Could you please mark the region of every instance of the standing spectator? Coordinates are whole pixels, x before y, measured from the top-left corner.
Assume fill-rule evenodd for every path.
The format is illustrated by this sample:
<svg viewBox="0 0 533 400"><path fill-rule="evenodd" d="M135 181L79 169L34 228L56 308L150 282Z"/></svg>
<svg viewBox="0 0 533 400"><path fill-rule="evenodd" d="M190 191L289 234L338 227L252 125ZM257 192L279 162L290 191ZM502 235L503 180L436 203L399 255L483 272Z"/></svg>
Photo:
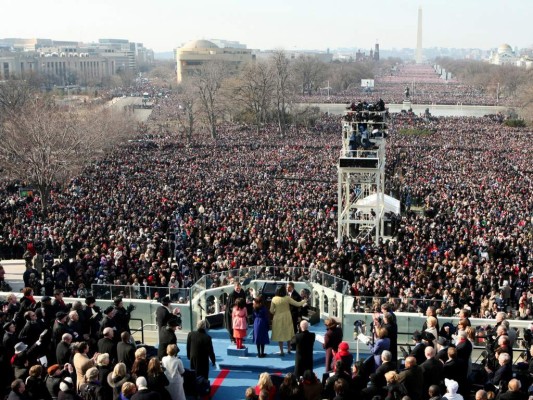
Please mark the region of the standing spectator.
<svg viewBox="0 0 533 400"><path fill-rule="evenodd" d="M71 362L73 355L71 347L72 347L72 335L68 333L64 333L62 337L60 342L56 345L56 354L57 362L62 368L66 364Z"/></svg>
<svg viewBox="0 0 533 400"><path fill-rule="evenodd" d="M131 400L160 400L160 396L157 392L150 390L147 386L147 382L145 377L140 377L136 379L137 392L132 396L131 395ZM185 397L182 398L185 399Z"/></svg>
<svg viewBox="0 0 533 400"><path fill-rule="evenodd" d="M131 341L131 336L129 332L123 331L121 334L121 341L117 345L117 362L125 364L128 371L131 371L131 367L132 367L135 360L135 345Z"/></svg>
<svg viewBox="0 0 533 400"><path fill-rule="evenodd" d="M333 354L338 351L338 347L342 340L343 335L342 330L339 326L336 320L332 318L325 319L325 324L327 329L324 338L323 348L326 350L326 357L325 372L329 372L332 368L333 358Z"/></svg>
<svg viewBox="0 0 533 400"><path fill-rule="evenodd" d="M177 354L177 347L175 344L167 345L167 356L163 357L161 364L165 370L165 374L169 382L167 388L172 400L185 400L185 394L183 386L183 375L185 371L182 363Z"/></svg>
<svg viewBox="0 0 533 400"><path fill-rule="evenodd" d="M417 364L416 358L412 356L408 356L405 361L405 369L399 373L398 382L403 384L407 393L411 398L413 400L422 400L424 395L423 390L424 385L423 378L423 373L421 369Z"/></svg>
<svg viewBox="0 0 533 400"><path fill-rule="evenodd" d="M387 394L384 400L399 400L403 398L403 396L409 394L405 392L404 386L400 384L399 379L399 375L394 371L390 371L385 374L386 384L387 382L386 390Z"/></svg>
<svg viewBox="0 0 533 400"><path fill-rule="evenodd" d="M216 360L211 338L206 331L206 320L200 320L197 324L197 330L189 333L187 339L187 358L190 360L191 368L196 370L198 376L202 376L206 379L208 379L209 371L209 359L214 367Z"/></svg>
<svg viewBox="0 0 533 400"><path fill-rule="evenodd" d="M298 322L300 317L301 309L302 308L291 305L290 308L291 315L293 323L293 327L295 334L298 330ZM299 293L295 290L295 287L293 282L288 282L287 285L287 295L295 301L299 302L303 299L302 298Z"/></svg>
<svg viewBox="0 0 533 400"><path fill-rule="evenodd" d="M118 332L126 332L131 333L129 325L130 320L131 316L131 303L126 310L123 305L123 300L120 296L114 299L115 311L116 312L114 318L116 326Z"/></svg>
<svg viewBox="0 0 533 400"><path fill-rule="evenodd" d="M63 295L64 293L62 289L58 289L54 290L54 299L52 303L53 311L54 311L54 315L60 312L64 313L68 315L70 308L64 301L63 299Z"/></svg>
<svg viewBox="0 0 533 400"><path fill-rule="evenodd" d="M16 324L12 321L8 321L3 326L4 331L3 340L3 346L6 352L6 359L9 363L14 354L14 348L18 341L15 331L16 331Z"/></svg>
<svg viewBox="0 0 533 400"><path fill-rule="evenodd" d="M82 398L86 399L97 400L109 400L103 397L101 384L98 380L99 372L95 366L86 371L85 377L86 383L82 384L79 391Z"/></svg>
<svg viewBox="0 0 533 400"><path fill-rule="evenodd" d="M104 315L99 325L99 337L103 336L103 332L105 328L109 328L114 331L113 340L118 343L120 339L119 332L117 328L115 317L116 311L114 307L110 306L104 309L103 315Z"/></svg>
<svg viewBox="0 0 533 400"><path fill-rule="evenodd" d="M166 354L166 349L168 345L173 344L177 344L177 340L175 332L178 326L178 320L173 317L168 320L167 324L164 328L159 331L159 337L158 358L161 360ZM178 351L179 353L179 346Z"/></svg>
<svg viewBox="0 0 533 400"><path fill-rule="evenodd" d="M297 377L291 373L287 373L284 378L280 386L278 391L278 395L280 400L304 400L302 388L300 386Z"/></svg>
<svg viewBox="0 0 533 400"><path fill-rule="evenodd" d="M169 385L169 381L162 368L159 359L156 357L152 357L148 363L147 382L148 388L159 393L161 397L161 400L171 400L170 394L166 388Z"/></svg>
<svg viewBox="0 0 533 400"><path fill-rule="evenodd" d="M463 400L463 396L462 395L458 393L459 386L458 382L457 382L453 380L445 379L445 386L447 391L446 393L443 397L443 399L452 400Z"/></svg>
<svg viewBox="0 0 533 400"><path fill-rule="evenodd" d="M385 305L382 306L383 316L383 327L387 329L387 336L390 340L390 350L392 355L392 359L393 363L397 363L398 359L398 347L397 342L398 328L395 314L391 311L389 306L385 307Z"/></svg>
<svg viewBox="0 0 533 400"><path fill-rule="evenodd" d="M6 400L30 400L30 398L26 395L25 390L25 384L23 380L21 379L15 379L11 384L11 391L8 396Z"/></svg>
<svg viewBox="0 0 533 400"><path fill-rule="evenodd" d="M82 400L82 398L76 393L75 386L71 377L64 377L59 384L59 390L57 400Z"/></svg>
<svg viewBox="0 0 533 400"><path fill-rule="evenodd" d="M438 323L437 318L433 317L434 316L429 316L426 321L426 325L428 327L422 332L432 334L434 338L431 342L432 346L435 347L438 339Z"/></svg>
<svg viewBox="0 0 533 400"><path fill-rule="evenodd" d="M26 380L26 389L25 393L29 398L39 400L51 400L52 398L46 387L45 383L42 378L42 374L43 370L41 365L33 365L29 371L29 376Z"/></svg>
<svg viewBox="0 0 533 400"><path fill-rule="evenodd" d="M67 377L71 380L70 374L74 371L73 367L69 364L66 365L61 369L58 364L54 364L47 369L47 375L45 379L45 385L52 399L57 399L60 388L59 387L62 380Z"/></svg>
<svg viewBox="0 0 533 400"><path fill-rule="evenodd" d="M388 334L387 329L383 327L376 328L376 340L373 345L369 343L370 351L374 358L374 363L376 370L381 364L381 355L383 351L390 349L390 339L388 338Z"/></svg>
<svg viewBox="0 0 533 400"><path fill-rule="evenodd" d="M119 400L122 388L124 383L128 382L132 382L131 376L127 372L126 365L123 363L118 363L114 368L111 374L108 375L107 382L111 388L113 392L113 400Z"/></svg>
<svg viewBox="0 0 533 400"><path fill-rule="evenodd" d="M420 366L422 370L423 374L424 388L424 393L427 393L431 385L442 385L443 379L443 363L435 357L435 349L429 346L425 348L425 349L426 362L425 360Z"/></svg>
<svg viewBox="0 0 533 400"><path fill-rule="evenodd" d="M135 360L133 364L131 372L132 372L132 378L135 379L142 376L146 378L147 373L148 365L146 358L146 347L141 347L135 350Z"/></svg>
<svg viewBox="0 0 533 400"><path fill-rule="evenodd" d="M233 336L235 340L237 349L244 349L243 340L246 336L248 323L247 320L247 312L245 300L241 298L238 298L233 308L232 315L233 332Z"/></svg>
<svg viewBox="0 0 533 400"><path fill-rule="evenodd" d="M85 381L85 375L87 371L91 368L95 366L95 361L98 355L96 352L92 359L88 357L89 347L86 342L82 342L77 345L76 352L73 358L73 364L76 371L76 376L77 378L76 383L78 391L80 387Z"/></svg>
<svg viewBox="0 0 533 400"><path fill-rule="evenodd" d="M334 373L328 377L324 385L324 392L325 398L332 399L335 397L335 392L334 388L335 386L335 382L340 379L344 379L349 383L352 379L350 372L344 370L343 366L342 361L339 360L335 362ZM359 369L356 369L361 365L355 366L356 368L355 372L356 376L360 373ZM354 393L354 396L357 397L358 393ZM362 389L362 386L358 389Z"/></svg>
<svg viewBox="0 0 533 400"><path fill-rule="evenodd" d="M103 331L103 337L97 343L97 348L99 353L105 353L109 354L110 363L114 365L117 361L117 345L113 339L114 335L113 329L107 326Z"/></svg>
<svg viewBox="0 0 533 400"><path fill-rule="evenodd" d="M528 397L525 392L521 391L521 382L517 379L511 379L508 384L508 391L498 396L499 400L526 400Z"/></svg>
<svg viewBox="0 0 533 400"><path fill-rule="evenodd" d="M313 372L309 370L306 370L303 375L303 378L301 382L305 400L320 400L322 397L322 385Z"/></svg>
<svg viewBox="0 0 533 400"><path fill-rule="evenodd" d="M297 378L302 376L306 370L313 372L313 351L316 334L309 332L309 322L303 319L300 323L300 332L296 333L292 341L295 345L296 350L295 359L295 365L294 374Z"/></svg>
<svg viewBox="0 0 533 400"><path fill-rule="evenodd" d="M274 315L272 323L272 341L277 341L279 346L281 356L284 356L283 343L287 342L287 353L291 354L291 348L290 341L295 334L292 321L292 317L290 311L290 305L300 307L306 303L305 300L298 302L287 296L286 288L285 284L277 289L276 294L272 300L270 308L270 312Z"/></svg>
<svg viewBox="0 0 533 400"><path fill-rule="evenodd" d="M268 332L269 330L269 319L268 312L266 308L263 303L263 297L258 295L253 301L253 315L254 319L253 332L253 340L257 347L257 357L261 358L266 357L265 351L265 345L270 343Z"/></svg>
<svg viewBox="0 0 533 400"><path fill-rule="evenodd" d="M125 382L122 386L120 390L120 393L119 400L131 400L134 395L135 395L137 391L137 387L135 383L129 382Z"/></svg>
<svg viewBox="0 0 533 400"><path fill-rule="evenodd" d="M334 362L341 361L343 370L349 373L350 372L353 361L353 356L350 352L348 343L343 341L339 344L338 349L334 356Z"/></svg>
<svg viewBox="0 0 533 400"><path fill-rule="evenodd" d="M242 288L240 282L236 281L234 285L234 289L232 293L228 297L225 309L225 326L228 331L231 342L235 342L235 338L233 336L232 313L234 307L238 298L242 298L246 302L246 293Z"/></svg>
<svg viewBox="0 0 533 400"><path fill-rule="evenodd" d="M112 390L108 383L108 376L111 374L112 370L110 366L110 357L108 353L100 353L96 360L96 366L99 372L98 379L102 386L101 390L103 399L111 399L113 394Z"/></svg>
<svg viewBox="0 0 533 400"><path fill-rule="evenodd" d="M170 298L165 296L162 300L160 305L156 310L156 323L159 330L164 329L167 325L167 323L172 316L172 314L169 308L169 307L171 303L171 299Z"/></svg>
<svg viewBox="0 0 533 400"><path fill-rule="evenodd" d="M277 391L272 381L269 373L264 372L260 374L257 385L255 387L255 391L256 395L260 396L263 390L268 393L268 400L275 400Z"/></svg>
<svg viewBox="0 0 533 400"><path fill-rule="evenodd" d="M459 386L459 393L466 393L466 389L468 373L468 365L461 359L457 358L457 349L451 346L448 350L448 360L444 363L443 370L443 376L448 379L457 382Z"/></svg>

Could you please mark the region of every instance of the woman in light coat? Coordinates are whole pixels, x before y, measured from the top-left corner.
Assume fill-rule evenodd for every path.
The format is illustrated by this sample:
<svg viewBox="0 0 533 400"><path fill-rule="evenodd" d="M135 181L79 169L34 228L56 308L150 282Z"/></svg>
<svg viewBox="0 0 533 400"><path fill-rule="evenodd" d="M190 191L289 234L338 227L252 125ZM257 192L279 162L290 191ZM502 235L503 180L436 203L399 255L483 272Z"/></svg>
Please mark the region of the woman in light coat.
<svg viewBox="0 0 533 400"><path fill-rule="evenodd" d="M167 346L167 356L163 357L161 363L165 370L165 374L170 384L166 388L170 394L172 400L186 400L183 384L183 379L182 375L185 371L182 361L177 356L177 347L174 343Z"/></svg>
<svg viewBox="0 0 533 400"><path fill-rule="evenodd" d="M290 341L295 334L293 324L292 316L290 310L290 305L300 307L306 304L306 299L298 302L288 296L285 285L278 287L275 297L271 301L270 311L273 315L272 328L272 341L277 341L280 349L280 355L284 356L283 346L283 342L287 342L287 353L290 354L291 346Z"/></svg>

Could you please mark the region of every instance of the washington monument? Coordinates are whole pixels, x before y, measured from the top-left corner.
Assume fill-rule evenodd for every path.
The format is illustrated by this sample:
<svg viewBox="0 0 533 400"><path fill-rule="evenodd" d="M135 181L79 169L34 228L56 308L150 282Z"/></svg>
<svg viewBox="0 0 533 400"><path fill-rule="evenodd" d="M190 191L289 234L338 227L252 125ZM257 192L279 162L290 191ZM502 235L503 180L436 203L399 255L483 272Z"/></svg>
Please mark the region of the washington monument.
<svg viewBox="0 0 533 400"><path fill-rule="evenodd" d="M417 39L417 43L415 59L416 63L418 64L422 63L422 8L423 7L419 6L418 13L418 22Z"/></svg>

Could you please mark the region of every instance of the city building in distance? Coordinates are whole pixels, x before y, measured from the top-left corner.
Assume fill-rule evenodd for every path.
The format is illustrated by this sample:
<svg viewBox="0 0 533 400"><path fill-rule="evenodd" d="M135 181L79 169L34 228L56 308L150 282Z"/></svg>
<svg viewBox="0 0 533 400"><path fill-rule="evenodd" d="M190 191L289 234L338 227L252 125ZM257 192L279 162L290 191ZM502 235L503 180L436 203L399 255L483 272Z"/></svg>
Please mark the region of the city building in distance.
<svg viewBox="0 0 533 400"><path fill-rule="evenodd" d="M177 82L181 83L187 80L187 78L195 75L205 63L216 61L221 62L227 65L230 72L237 71L243 65L256 59L251 49L247 49L246 46L239 44L239 47L220 47L211 41L205 40L195 40L186 44L182 47L176 50L177 72ZM223 43L231 44L232 42L219 41Z"/></svg>
<svg viewBox="0 0 533 400"><path fill-rule="evenodd" d="M97 82L121 72L138 72L141 65L153 63L153 51L144 47L142 43L136 43L121 39L101 39L95 43L84 43L73 41L60 41L49 39L32 39L6 38L0 40L0 80L16 77L24 78L32 74L37 74L42 76L49 85L70 85L74 84L85 85Z"/></svg>

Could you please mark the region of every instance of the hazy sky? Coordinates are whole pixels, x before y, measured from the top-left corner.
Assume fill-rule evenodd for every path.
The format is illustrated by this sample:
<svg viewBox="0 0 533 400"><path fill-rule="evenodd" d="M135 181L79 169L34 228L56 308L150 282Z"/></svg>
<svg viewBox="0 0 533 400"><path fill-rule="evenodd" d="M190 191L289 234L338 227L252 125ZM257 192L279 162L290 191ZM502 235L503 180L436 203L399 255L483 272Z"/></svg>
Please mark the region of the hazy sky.
<svg viewBox="0 0 533 400"><path fill-rule="evenodd" d="M372 0L368 1L308 0L67 0L0 0L1 9L0 37L49 38L58 40L95 41L100 38L120 38L143 43L158 52L169 51L188 41L201 38L213 38L240 41L250 48L263 49L281 48L290 49L320 49L347 47L369 48L378 40L382 49L416 47L417 17L419 4L423 6L424 22L423 47L451 47L462 48L473 47L488 49L506 42L513 47L528 47L533 44L533 28L531 24L533 13L533 0Z"/></svg>

